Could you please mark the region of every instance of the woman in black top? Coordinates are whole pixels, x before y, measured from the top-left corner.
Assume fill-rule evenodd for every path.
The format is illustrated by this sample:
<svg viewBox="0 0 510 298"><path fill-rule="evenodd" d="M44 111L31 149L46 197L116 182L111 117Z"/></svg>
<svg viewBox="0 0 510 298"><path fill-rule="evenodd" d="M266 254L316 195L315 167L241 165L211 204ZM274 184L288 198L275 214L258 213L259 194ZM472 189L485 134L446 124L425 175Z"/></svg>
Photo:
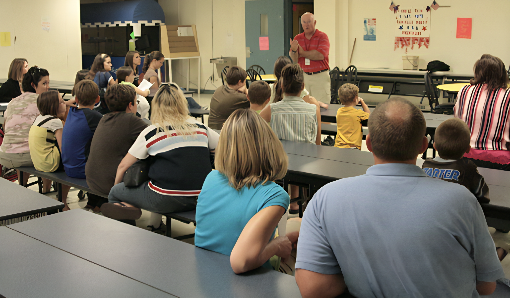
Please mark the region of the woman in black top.
<svg viewBox="0 0 510 298"><path fill-rule="evenodd" d="M12 98L16 98L22 94L20 86L23 76L28 70L28 63L26 59L22 58L15 58L11 63L8 74L8 80L4 82L0 88L0 102L6 103L10 102Z"/></svg>

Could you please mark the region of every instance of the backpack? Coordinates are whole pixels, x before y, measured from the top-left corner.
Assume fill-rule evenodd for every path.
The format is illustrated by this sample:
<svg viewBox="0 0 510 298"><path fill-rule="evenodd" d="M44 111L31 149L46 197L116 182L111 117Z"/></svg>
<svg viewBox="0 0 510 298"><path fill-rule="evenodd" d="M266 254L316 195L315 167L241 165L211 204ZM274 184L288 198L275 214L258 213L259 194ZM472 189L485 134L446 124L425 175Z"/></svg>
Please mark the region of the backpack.
<svg viewBox="0 0 510 298"><path fill-rule="evenodd" d="M432 60L434 61L430 61L427 66L427 71L430 73L438 71L448 71L450 70L450 66L443 62L438 60Z"/></svg>

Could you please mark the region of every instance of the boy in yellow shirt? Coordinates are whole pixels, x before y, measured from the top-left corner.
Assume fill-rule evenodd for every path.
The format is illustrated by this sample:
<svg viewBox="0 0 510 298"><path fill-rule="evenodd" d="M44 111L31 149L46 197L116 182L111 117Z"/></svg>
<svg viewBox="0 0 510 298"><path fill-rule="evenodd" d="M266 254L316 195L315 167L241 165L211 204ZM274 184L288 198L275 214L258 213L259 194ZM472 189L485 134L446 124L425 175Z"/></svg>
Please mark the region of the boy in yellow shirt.
<svg viewBox="0 0 510 298"><path fill-rule="evenodd" d="M344 107L338 109L336 117L337 123L337 133L335 141L335 147L342 148L356 148L361 150L361 146L363 134L362 130L361 121L366 120L369 118L370 111L368 107L364 102L362 98L358 97L359 88L351 83L345 83L339 89L339 98ZM355 106L359 103L361 103L363 111L356 109Z"/></svg>

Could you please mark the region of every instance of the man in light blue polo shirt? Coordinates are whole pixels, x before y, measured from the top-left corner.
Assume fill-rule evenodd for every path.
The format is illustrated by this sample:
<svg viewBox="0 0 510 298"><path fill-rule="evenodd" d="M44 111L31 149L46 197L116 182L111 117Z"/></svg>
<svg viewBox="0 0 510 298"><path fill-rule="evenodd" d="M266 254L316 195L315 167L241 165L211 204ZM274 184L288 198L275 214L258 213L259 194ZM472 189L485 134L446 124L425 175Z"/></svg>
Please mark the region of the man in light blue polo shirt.
<svg viewBox="0 0 510 298"><path fill-rule="evenodd" d="M333 297L343 293L346 285L351 294L357 297L474 297L491 294L496 287L496 280L505 276L500 263L481 208L474 196L463 186L428 177L416 164L417 156L427 150L426 127L423 113L407 100L396 98L389 100L377 107L369 119L369 134L366 147L374 154L375 165L369 168L365 175L335 181L321 188L312 199L303 217L297 249L296 280L303 297Z"/></svg>

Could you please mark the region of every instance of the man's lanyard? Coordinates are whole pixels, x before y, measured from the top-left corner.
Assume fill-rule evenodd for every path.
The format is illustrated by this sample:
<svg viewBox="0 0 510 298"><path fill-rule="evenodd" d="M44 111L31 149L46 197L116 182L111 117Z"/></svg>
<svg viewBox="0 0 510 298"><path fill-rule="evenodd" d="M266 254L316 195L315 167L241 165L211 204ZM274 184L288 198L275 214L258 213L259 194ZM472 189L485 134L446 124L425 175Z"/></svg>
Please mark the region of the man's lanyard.
<svg viewBox="0 0 510 298"><path fill-rule="evenodd" d="M311 42L309 43L307 43L308 38L307 40L306 35L305 36L305 50L308 51L309 51L309 45L311 44L313 37L315 34L317 30L315 30L311 37L309 41Z"/></svg>

